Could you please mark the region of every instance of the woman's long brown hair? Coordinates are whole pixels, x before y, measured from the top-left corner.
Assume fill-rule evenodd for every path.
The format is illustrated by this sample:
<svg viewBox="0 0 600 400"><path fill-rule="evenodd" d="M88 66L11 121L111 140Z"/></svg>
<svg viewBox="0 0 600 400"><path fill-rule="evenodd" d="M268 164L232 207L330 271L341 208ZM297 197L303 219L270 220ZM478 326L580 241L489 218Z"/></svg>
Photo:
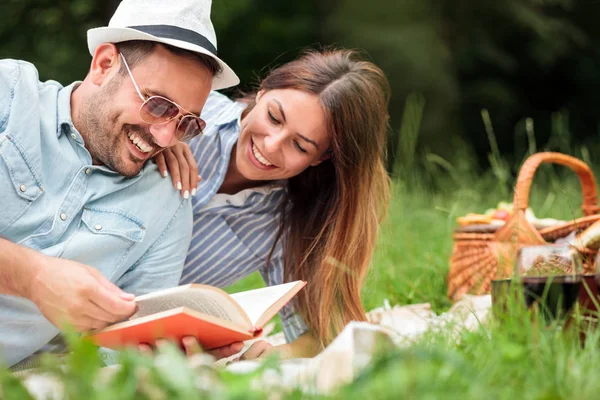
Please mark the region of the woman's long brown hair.
<svg viewBox="0 0 600 400"><path fill-rule="evenodd" d="M296 299L295 307L322 346L330 342L350 320L366 320L360 297L361 288L373 253L380 222L386 212L389 198L389 179L384 166L385 145L388 122L389 83L382 70L352 50L327 50L321 52L311 51L293 61L271 71L260 85L260 90L296 89L318 96L325 112L330 142L329 159L288 180L288 197L280 207L281 219L278 240L283 239L286 280L304 280L309 283Z"/></svg>

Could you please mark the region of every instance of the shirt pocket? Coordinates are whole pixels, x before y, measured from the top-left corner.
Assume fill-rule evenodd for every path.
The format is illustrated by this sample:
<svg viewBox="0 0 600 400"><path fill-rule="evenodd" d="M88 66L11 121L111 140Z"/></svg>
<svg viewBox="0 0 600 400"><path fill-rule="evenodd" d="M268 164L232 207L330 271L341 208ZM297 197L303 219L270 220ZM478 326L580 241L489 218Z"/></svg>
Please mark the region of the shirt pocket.
<svg viewBox="0 0 600 400"><path fill-rule="evenodd" d="M60 257L80 262L98 269L106 278L111 278L122 266L131 249L135 244L143 241L145 234L144 224L137 218L121 210L115 209L95 209L86 207L83 211L81 224L78 230L72 235Z"/></svg>
<svg viewBox="0 0 600 400"><path fill-rule="evenodd" d="M34 201L40 197L43 191L40 181L36 177L30 164L20 146L10 135L7 134L0 137L0 234L2 234L17 220L24 214Z"/></svg>

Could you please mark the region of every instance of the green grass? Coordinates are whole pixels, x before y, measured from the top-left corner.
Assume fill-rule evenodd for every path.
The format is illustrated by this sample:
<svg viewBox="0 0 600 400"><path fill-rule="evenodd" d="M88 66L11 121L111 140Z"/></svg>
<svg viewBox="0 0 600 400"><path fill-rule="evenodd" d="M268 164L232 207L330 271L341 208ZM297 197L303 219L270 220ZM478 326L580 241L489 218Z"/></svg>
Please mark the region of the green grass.
<svg viewBox="0 0 600 400"><path fill-rule="evenodd" d="M492 398L573 399L596 398L600 392L600 381L596 376L600 368L600 347L597 333L591 333L583 347L576 335L545 328L532 316L517 308L499 323L462 335L457 342L445 332L430 333L412 347L384 354L353 383L332 397L343 398ZM389 215L382 226L380 239L363 293L366 310L382 305L385 298L392 304L430 302L439 313L451 306L446 296L446 278L456 217L471 212L482 212L502 201L509 201L510 187L504 188L493 171L479 175L466 163L446 164L432 157L429 175L406 176L394 183ZM52 360L48 364L66 383L69 397L137 399L172 398L259 398L265 394L253 389L250 378L230 375L226 372L213 372L206 368L188 369L182 356L173 351L162 354L159 362L128 352L123 359L124 369L111 381L99 385L97 376L101 364L91 347L75 339L72 344L74 352L64 369L58 370ZM581 201L580 189L575 176L546 166L535 179L531 205L537 216L567 219L580 215L578 208ZM26 398L19 380L5 370L0 372L0 398ZM226 289L235 292L262 286L263 282L257 273ZM194 376L208 376L212 381L208 388L198 387ZM298 392L287 396L298 397Z"/></svg>

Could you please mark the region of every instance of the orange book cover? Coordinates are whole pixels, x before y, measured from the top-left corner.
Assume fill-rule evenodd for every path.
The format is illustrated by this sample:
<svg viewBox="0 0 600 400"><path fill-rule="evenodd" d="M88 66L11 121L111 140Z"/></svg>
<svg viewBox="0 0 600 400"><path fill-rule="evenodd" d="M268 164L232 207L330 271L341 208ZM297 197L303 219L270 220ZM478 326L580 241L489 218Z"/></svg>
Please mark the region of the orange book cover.
<svg viewBox="0 0 600 400"><path fill-rule="evenodd" d="M139 311L132 319L109 326L101 330L91 332L86 336L99 346L115 349L146 343L152 345L159 338L169 339L179 343L184 336L195 336L204 349L210 349L227 345L237 341L244 341L260 335L262 327L269 320L307 284L303 280L230 295L220 289L211 286L191 284L165 290L136 298L138 302Z"/></svg>
<svg viewBox="0 0 600 400"><path fill-rule="evenodd" d="M99 346L110 348L121 348L127 346L134 346L141 343L153 344L157 338L171 339L179 343L184 336L195 336L204 349L210 349L227 345L236 341L244 341L254 337L253 333L240 330L233 326L224 326L221 321L209 321L207 316L198 316L197 313L184 307L165 312L161 316L154 316L144 317L114 325L89 337Z"/></svg>

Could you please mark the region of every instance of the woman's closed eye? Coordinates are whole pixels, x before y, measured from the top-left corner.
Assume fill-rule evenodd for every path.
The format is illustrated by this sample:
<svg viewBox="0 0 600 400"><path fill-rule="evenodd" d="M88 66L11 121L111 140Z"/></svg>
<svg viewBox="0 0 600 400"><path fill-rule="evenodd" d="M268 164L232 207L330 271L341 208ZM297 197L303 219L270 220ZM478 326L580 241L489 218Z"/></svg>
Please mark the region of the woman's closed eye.
<svg viewBox="0 0 600 400"><path fill-rule="evenodd" d="M270 110L268 110L268 116L270 121L275 125L280 125L280 121L272 114Z"/></svg>
<svg viewBox="0 0 600 400"><path fill-rule="evenodd" d="M275 125L279 125L281 124L280 120L276 118L270 110L267 110L268 117L271 123ZM298 141L294 139L293 144L296 149L302 153L307 153L307 151L300 145Z"/></svg>
<svg viewBox="0 0 600 400"><path fill-rule="evenodd" d="M307 151L301 146L297 140L292 141L294 142L294 147L295 145L296 149L303 153L307 153Z"/></svg>

